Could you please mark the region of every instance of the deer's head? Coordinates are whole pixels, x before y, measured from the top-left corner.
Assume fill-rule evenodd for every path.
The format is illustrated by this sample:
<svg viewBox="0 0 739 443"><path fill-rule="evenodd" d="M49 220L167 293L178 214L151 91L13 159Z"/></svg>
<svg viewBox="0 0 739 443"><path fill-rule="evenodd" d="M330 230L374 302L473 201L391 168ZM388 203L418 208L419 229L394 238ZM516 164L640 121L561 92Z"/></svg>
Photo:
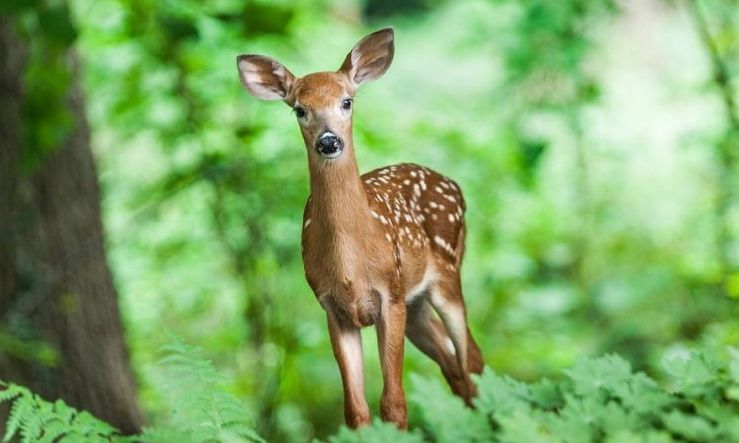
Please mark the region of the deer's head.
<svg viewBox="0 0 739 443"><path fill-rule="evenodd" d="M392 62L394 51L394 32L390 27L369 34L356 44L346 57L338 72L317 72L299 78L295 76L279 62L269 57L258 55L240 55L236 60L242 83L249 93L262 100L281 100L294 109L310 159L321 160L331 160L340 158L346 146L351 146L353 98L359 85L379 78L386 71Z"/></svg>

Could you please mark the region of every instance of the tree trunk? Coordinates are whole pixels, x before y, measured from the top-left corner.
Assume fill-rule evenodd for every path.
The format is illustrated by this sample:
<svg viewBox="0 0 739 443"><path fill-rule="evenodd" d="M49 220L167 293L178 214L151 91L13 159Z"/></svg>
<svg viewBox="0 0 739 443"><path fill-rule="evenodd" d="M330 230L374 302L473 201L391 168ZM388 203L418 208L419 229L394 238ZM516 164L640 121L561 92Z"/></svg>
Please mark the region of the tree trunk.
<svg viewBox="0 0 739 443"><path fill-rule="evenodd" d="M18 158L18 147L21 143L20 122L21 104L21 67L23 55L17 45L13 45L9 27L4 18L0 18L0 82L0 314L6 310L4 294L9 294L14 291L15 279L13 270L11 224L10 215L14 206L14 200L16 189Z"/></svg>
<svg viewBox="0 0 739 443"><path fill-rule="evenodd" d="M48 399L62 398L70 405L87 410L126 433L137 432L143 422L135 400L135 389L122 327L116 292L106 259L100 209L100 195L85 115L76 56L70 50L69 63L73 78L66 104L74 125L70 135L29 172L19 171L19 161L24 148L20 130L23 95L22 83L24 44L14 33L9 19L1 19L0 25L0 132L0 333L18 340L44 342L51 346L56 357L43 359L37 355L0 348L0 379L24 384Z"/></svg>

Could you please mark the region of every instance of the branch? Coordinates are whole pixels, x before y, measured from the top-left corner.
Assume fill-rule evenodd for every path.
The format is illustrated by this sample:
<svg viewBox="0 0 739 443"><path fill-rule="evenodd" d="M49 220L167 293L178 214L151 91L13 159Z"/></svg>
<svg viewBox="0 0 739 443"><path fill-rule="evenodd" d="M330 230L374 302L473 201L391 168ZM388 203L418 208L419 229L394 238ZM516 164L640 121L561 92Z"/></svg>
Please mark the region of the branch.
<svg viewBox="0 0 739 443"><path fill-rule="evenodd" d="M701 40L708 51L714 80L718 84L725 107L731 130L736 133L739 133L739 116L734 98L733 89L730 81L731 77L729 70L721 56L715 40L712 36L709 29L708 24L699 4L699 0L686 0L687 8L693 19L698 30Z"/></svg>

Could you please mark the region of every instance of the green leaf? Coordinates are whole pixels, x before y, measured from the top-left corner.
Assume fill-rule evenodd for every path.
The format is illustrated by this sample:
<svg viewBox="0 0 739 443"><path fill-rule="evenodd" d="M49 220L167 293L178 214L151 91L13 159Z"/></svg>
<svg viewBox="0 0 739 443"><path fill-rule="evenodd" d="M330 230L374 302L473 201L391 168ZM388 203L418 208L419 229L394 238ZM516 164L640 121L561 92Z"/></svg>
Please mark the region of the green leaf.
<svg viewBox="0 0 739 443"><path fill-rule="evenodd" d="M340 429L338 433L328 439L328 443L383 443L387 442L408 443L421 443L425 440L416 432L412 431L408 432L399 430L394 424L382 422L380 419L376 418L370 426L363 427L357 430L352 430L343 425Z"/></svg>
<svg viewBox="0 0 739 443"><path fill-rule="evenodd" d="M708 442L717 441L717 431L715 427L702 417L689 415L675 410L667 414L663 419L665 425L668 429L677 434L690 440Z"/></svg>
<svg viewBox="0 0 739 443"><path fill-rule="evenodd" d="M492 415L496 413L508 413L521 408L528 410L528 406L532 399L532 396L528 386L509 377L496 375L489 367L485 367L482 374L476 378L478 390L478 395L474 402L479 411L485 414Z"/></svg>
<svg viewBox="0 0 739 443"><path fill-rule="evenodd" d="M72 23L70 14L68 9L64 3L59 3L42 9L38 16L39 24L40 28L44 35L59 46L67 48L74 42L77 37L77 31Z"/></svg>
<svg viewBox="0 0 739 443"><path fill-rule="evenodd" d="M687 357L682 355L664 358L662 362L663 367L671 378L673 389L686 395L692 397L697 397L705 395L709 395L717 388L718 374L718 363L703 353L697 352L693 352Z"/></svg>
<svg viewBox="0 0 739 443"><path fill-rule="evenodd" d="M442 386L439 382L412 375L411 382L413 392L410 397L411 402L415 403L422 412L424 427L430 430L435 436L437 443L489 442L494 438L486 417L466 407L460 398L453 396L446 386Z"/></svg>
<svg viewBox="0 0 739 443"><path fill-rule="evenodd" d="M579 362L564 372L574 384L576 393L583 396L590 396L599 395L606 391L611 391L617 386L622 384L631 377L632 373L629 363L623 359L615 355L607 355L607 356L595 359L586 359Z"/></svg>
<svg viewBox="0 0 739 443"><path fill-rule="evenodd" d="M660 413L660 410L664 409L674 403L674 399L658 387L656 383L645 375L641 373L638 373L620 383L612 386L612 394L621 401L626 408L644 416L652 416Z"/></svg>
<svg viewBox="0 0 739 443"><path fill-rule="evenodd" d="M40 2L40 0L3 0L0 4L0 13L5 14L17 14L25 11L34 9Z"/></svg>
<svg viewBox="0 0 739 443"><path fill-rule="evenodd" d="M574 438L568 440L563 439L557 434L551 432L546 420L542 420L522 409L517 409L508 414L501 414L496 418L501 428L499 440L504 443L519 443L530 442L551 443L578 442L575 434L568 434Z"/></svg>

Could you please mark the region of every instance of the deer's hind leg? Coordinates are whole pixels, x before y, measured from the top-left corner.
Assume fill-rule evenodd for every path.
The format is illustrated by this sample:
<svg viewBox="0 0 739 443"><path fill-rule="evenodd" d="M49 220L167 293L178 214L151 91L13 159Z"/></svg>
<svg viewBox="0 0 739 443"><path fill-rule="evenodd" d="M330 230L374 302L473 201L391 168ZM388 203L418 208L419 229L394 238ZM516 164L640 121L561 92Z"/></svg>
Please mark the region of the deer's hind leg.
<svg viewBox="0 0 739 443"><path fill-rule="evenodd" d="M461 284L458 273L450 272L430 287L429 301L440 318L453 345L456 362L460 369L464 390L460 393L467 404L471 406L471 401L477 394L476 387L471 379L470 374L474 373L478 374L482 372L483 366L482 356L479 347L474 340L469 330L467 322L466 310L461 290Z"/></svg>
<svg viewBox="0 0 739 443"><path fill-rule="evenodd" d="M406 334L409 339L415 346L439 365L447 382L454 393L465 400L468 406L475 392L470 390L469 378L464 372L457 358L455 346L443 323L435 313L425 295L408 306ZM479 355L479 350L475 343L474 347Z"/></svg>

